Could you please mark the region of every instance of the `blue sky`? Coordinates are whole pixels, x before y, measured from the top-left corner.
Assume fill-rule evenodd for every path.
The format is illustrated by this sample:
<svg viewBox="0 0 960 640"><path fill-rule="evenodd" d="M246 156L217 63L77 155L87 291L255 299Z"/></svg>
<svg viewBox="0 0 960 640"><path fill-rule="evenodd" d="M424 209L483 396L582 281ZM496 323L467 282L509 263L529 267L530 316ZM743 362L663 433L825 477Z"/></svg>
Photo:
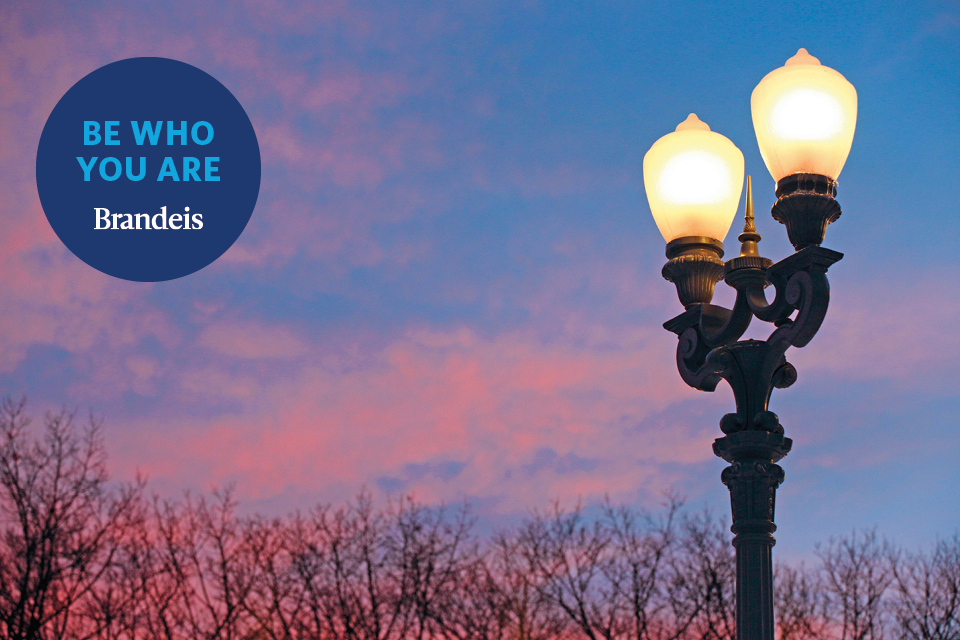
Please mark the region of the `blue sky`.
<svg viewBox="0 0 960 640"><path fill-rule="evenodd" d="M859 91L859 116L852 151L838 183L842 215L824 244L847 255L831 272L833 304L821 332L807 348L787 355L800 371L796 386L776 393L771 404L795 442L778 502L781 557L804 557L818 540L873 525L911 547L954 532L960 523L959 334L957 203L960 199L960 4L954 1L908 3L388 2L250 2L227 3L5 3L0 12L0 256L6 276L0 282L0 379L6 393L29 396L35 412L67 405L102 414L115 477L125 479L141 468L163 496L232 482L248 508L279 514L320 501L343 501L362 487L412 492L428 502L469 499L490 527L556 499L591 503L604 497L654 507L668 488L725 514L729 503L709 446L733 400L725 386L708 395L683 386L672 362L676 339L659 325L680 310L671 285L660 278L664 247L643 195L641 161L649 146L692 112L742 149L754 189L762 253L777 260L791 251L782 227L766 214L775 198L753 134L748 98L759 80L802 47L846 76ZM38 202L32 166L42 125L59 97L78 79L107 62L146 54L191 62L221 80L245 106L260 140L264 173L257 210L237 244L213 265L186 278L152 285L119 281L94 271L70 254L51 231ZM747 336L765 336L758 322Z"/></svg>

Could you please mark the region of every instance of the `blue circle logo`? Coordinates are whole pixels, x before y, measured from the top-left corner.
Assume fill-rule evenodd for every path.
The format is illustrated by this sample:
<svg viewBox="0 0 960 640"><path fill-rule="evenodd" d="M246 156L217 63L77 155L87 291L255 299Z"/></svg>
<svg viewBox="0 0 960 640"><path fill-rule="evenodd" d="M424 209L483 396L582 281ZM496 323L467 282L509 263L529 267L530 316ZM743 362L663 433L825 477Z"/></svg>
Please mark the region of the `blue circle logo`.
<svg viewBox="0 0 960 640"><path fill-rule="evenodd" d="M259 146L251 122L237 99L214 77L186 63L164 58L131 58L106 65L84 77L65 94L52 111L41 134L36 161L37 186L43 210L56 234L77 257L99 271L123 279L142 282L166 281L194 273L216 260L235 242L249 221L259 194L261 171Z"/></svg>

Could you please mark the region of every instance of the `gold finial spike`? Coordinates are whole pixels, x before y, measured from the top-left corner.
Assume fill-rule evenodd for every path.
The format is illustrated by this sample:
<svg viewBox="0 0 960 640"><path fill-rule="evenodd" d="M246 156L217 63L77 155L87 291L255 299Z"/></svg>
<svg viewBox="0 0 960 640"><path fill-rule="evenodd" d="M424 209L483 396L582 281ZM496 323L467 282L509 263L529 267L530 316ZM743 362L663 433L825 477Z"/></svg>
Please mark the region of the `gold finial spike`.
<svg viewBox="0 0 960 640"><path fill-rule="evenodd" d="M759 256L757 244L762 238L756 231L753 209L751 176L747 176L747 185L746 192L744 232L737 238L742 244L740 256Z"/></svg>

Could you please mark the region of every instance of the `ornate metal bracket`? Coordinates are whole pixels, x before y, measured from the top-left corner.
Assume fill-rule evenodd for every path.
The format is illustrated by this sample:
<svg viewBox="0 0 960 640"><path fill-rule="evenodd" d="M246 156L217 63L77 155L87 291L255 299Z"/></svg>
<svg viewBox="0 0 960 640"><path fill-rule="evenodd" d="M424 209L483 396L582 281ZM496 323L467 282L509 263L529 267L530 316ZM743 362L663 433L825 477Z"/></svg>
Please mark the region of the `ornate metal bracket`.
<svg viewBox="0 0 960 640"><path fill-rule="evenodd" d="M727 380L734 392L737 412L725 415L721 422L721 430L726 434L755 430L783 434L777 415L767 410L772 389L789 387L796 381L797 371L786 359L785 354L789 346L802 347L809 343L824 321L829 301L829 285L826 275L828 268L842 258L842 254L810 243L792 255L774 264L757 253L756 245L760 238L754 227L751 190L748 185L748 205L744 232L739 238L742 244L741 255L724 263L723 280L738 292L732 310L705 302L688 303L686 311L665 323L664 328L678 335L677 364L682 379L690 386L703 391L714 391L721 379ZM739 340L754 317L776 327L766 341ZM796 192L779 199L773 210L782 209L784 199L797 197ZM765 290L768 286L774 289L773 301L768 301ZM667 265L680 269L675 257ZM833 201L838 216L840 207Z"/></svg>

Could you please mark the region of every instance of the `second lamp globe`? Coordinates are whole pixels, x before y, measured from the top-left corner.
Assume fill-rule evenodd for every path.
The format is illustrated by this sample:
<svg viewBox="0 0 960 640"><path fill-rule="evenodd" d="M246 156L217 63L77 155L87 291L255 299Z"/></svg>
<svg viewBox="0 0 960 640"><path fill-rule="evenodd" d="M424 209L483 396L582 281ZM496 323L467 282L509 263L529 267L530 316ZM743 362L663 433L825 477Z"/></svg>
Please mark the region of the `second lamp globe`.
<svg viewBox="0 0 960 640"><path fill-rule="evenodd" d="M796 174L823 175L833 182L837 179L851 149L857 115L857 93L853 86L838 72L821 64L802 47L796 55L787 60L784 66L776 69L765 76L754 90L751 97L752 118L762 158L775 181Z"/></svg>

